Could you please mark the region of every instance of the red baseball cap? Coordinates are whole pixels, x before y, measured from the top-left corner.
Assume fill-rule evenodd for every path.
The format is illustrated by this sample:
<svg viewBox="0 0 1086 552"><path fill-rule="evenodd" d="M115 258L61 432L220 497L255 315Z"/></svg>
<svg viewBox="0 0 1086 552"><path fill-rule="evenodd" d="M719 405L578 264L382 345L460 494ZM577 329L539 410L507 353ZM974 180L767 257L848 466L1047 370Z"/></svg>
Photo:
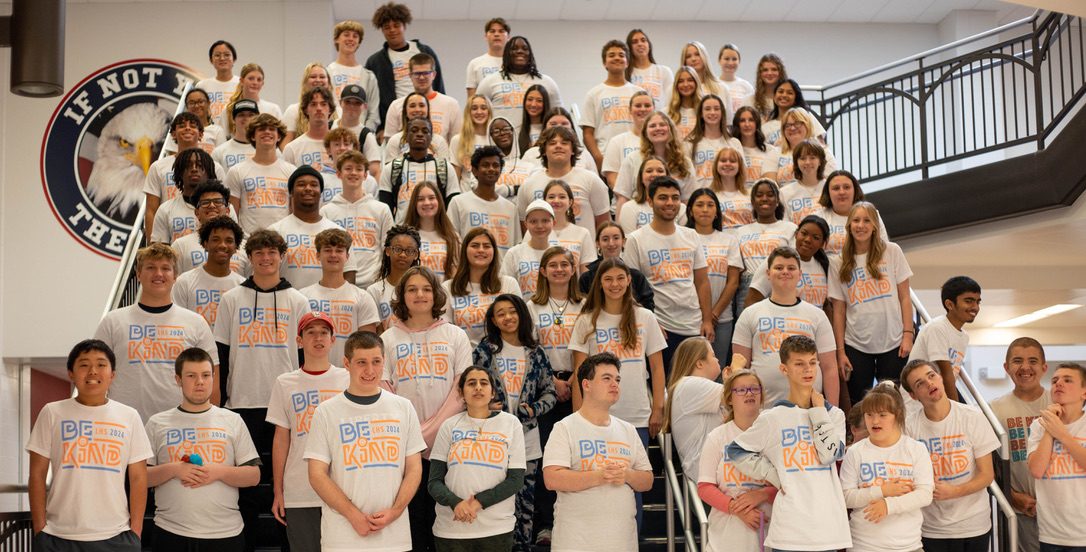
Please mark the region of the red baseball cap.
<svg viewBox="0 0 1086 552"><path fill-rule="evenodd" d="M326 314L322 312L310 312L303 315L298 324L298 336L300 337L304 330L315 323L324 323L329 329L334 331L334 326L330 317Z"/></svg>

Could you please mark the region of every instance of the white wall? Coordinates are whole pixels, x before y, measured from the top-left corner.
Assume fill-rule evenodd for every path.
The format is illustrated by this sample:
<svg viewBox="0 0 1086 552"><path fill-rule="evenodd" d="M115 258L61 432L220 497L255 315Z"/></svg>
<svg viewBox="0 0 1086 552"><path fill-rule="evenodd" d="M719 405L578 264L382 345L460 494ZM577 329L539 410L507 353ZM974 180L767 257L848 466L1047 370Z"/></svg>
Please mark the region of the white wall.
<svg viewBox="0 0 1086 552"><path fill-rule="evenodd" d="M63 357L72 343L93 333L118 265L87 250L67 235L50 210L42 191L38 163L42 133L59 99L33 100L7 94L8 52L0 53L2 129L0 136L0 284L0 357ZM65 79L69 86L101 67L122 60L141 57L161 58L187 64L201 72L209 70L205 49L214 39L229 38L239 49L239 64L253 60L263 65L267 73L266 98L284 105L295 101L301 68L310 60L332 60L330 28L334 19L331 4L325 1L239 3L160 2L148 3L68 3ZM597 51L608 38L622 39L630 28L639 26L651 35L660 62L675 66L682 43L694 37L706 43L713 55L724 41L736 42L744 49L745 63L740 73L750 79L758 56L772 49L784 58L792 75L804 83L825 83L936 46L939 37L935 25L765 24L730 25L693 22L512 22L514 34L525 34L533 43L542 70L557 79L567 100L580 103L588 89L603 78ZM459 97L463 96L463 66L484 48L480 21L417 21L408 28L410 37L421 37L437 50L445 66L448 89ZM362 57L377 49L383 40L379 32L368 27Z"/></svg>

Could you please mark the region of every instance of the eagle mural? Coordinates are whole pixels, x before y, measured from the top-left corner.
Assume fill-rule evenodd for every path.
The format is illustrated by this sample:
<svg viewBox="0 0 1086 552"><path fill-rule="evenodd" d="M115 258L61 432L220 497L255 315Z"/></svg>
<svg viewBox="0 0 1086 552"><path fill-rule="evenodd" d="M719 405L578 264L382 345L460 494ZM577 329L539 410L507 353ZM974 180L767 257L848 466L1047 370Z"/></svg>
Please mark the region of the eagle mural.
<svg viewBox="0 0 1086 552"><path fill-rule="evenodd" d="M172 114L157 103L145 102L128 106L118 113L103 127L97 142L97 158L94 162L86 187L86 194L102 212L113 219L131 224L134 220L143 196L144 180L149 167L156 159L168 132Z"/></svg>

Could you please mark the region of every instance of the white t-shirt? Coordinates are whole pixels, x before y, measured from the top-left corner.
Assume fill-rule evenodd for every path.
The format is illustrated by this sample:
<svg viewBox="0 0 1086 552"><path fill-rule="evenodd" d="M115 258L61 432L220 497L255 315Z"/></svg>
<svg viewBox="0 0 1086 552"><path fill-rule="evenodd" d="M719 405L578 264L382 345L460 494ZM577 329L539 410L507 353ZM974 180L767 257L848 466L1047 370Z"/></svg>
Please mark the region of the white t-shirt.
<svg viewBox="0 0 1086 552"><path fill-rule="evenodd" d="M236 165L228 171L224 184L231 191L231 199L237 198L240 203L238 217L239 223L247 235L259 229L266 228L289 214L289 195L287 183L296 167L279 158L271 165L261 165L250 159Z"/></svg>
<svg viewBox="0 0 1086 552"><path fill-rule="evenodd" d="M186 349L198 346L210 355L214 365L219 363L217 349L208 323L200 315L176 305L161 313L151 313L136 304L109 312L100 322L93 336L110 345L116 355L115 378L109 390L110 398L136 408L143 420L178 403L178 391L174 373L174 364L177 356Z"/></svg>
<svg viewBox="0 0 1086 552"><path fill-rule="evenodd" d="M589 313L578 317L569 346L571 350L581 352L589 356L603 352L614 353L620 360L620 398L610 409L611 415L638 427L648 427L651 410L650 391L647 384L650 373L645 358L666 349L666 342L658 320L653 313L641 307L635 307L636 341L634 348L626 348L622 344L620 324L622 316L601 311L594 327Z"/></svg>
<svg viewBox="0 0 1086 552"><path fill-rule="evenodd" d="M254 156L256 151L254 146L250 143L244 143L240 142L235 139L231 139L216 147L211 153L212 157L216 163L228 170L241 162L249 160Z"/></svg>
<svg viewBox="0 0 1086 552"><path fill-rule="evenodd" d="M847 505L853 508L850 520L853 542L852 552L909 552L922 549L921 528L923 521L922 508L931 503L934 482L932 463L926 448L914 439L903 434L895 444L884 448L864 439L854 444L847 450L841 466L841 479ZM888 515L876 524L866 520L863 510L870 502L883 498L881 485L890 480L913 482L914 490L902 496L884 498Z"/></svg>
<svg viewBox="0 0 1086 552"><path fill-rule="evenodd" d="M515 415L499 411L485 419L471 418L466 411L447 419L439 429L430 459L445 462L448 468L444 483L456 496L465 498L493 488L504 481L509 469L525 469L525 446L522 425ZM500 502L480 510L472 523L454 521L452 508L437 503L433 535L448 539L472 539L508 533L514 529L515 496L511 496Z"/></svg>
<svg viewBox="0 0 1086 552"><path fill-rule="evenodd" d="M411 193L418 184L424 181L439 183L437 168L439 162L447 165L446 170L443 195L447 197L461 192L459 181L453 168L444 157L422 162L416 162L406 158L403 162L400 177L402 181L395 199L396 211L394 215L395 224L403 224L407 214ZM393 169L391 160L383 165L380 177L379 186L380 192L393 193L392 178Z"/></svg>
<svg viewBox="0 0 1086 552"><path fill-rule="evenodd" d="M633 200L638 173L644 158L639 148L627 154L621 164L615 180L614 193ZM685 203L697 186L695 182L695 168L690 159L684 156L683 161L688 174L686 178L680 178L675 174L670 175L680 183L681 200Z"/></svg>
<svg viewBox="0 0 1086 552"><path fill-rule="evenodd" d="M366 290L374 300L378 308L378 312L382 323L387 323L392 315L391 307L391 303L395 297L395 286L391 284L384 277L381 280L374 282L367 287Z"/></svg>
<svg viewBox="0 0 1086 552"><path fill-rule="evenodd" d="M702 315L694 281L694 271L707 267L702 246L694 229L676 226L673 235L663 235L656 232L651 225L647 225L629 234L622 258L630 268L640 270L649 282L654 292L655 310L665 330L679 335L690 336L699 335Z"/></svg>
<svg viewBox="0 0 1086 552"><path fill-rule="evenodd" d="M518 213L523 221L529 204L536 199L542 199L544 190L552 180L560 180L569 185L573 194L573 210L576 224L588 230L592 239L595 240L595 217L610 213L610 202L607 185L594 173L579 167L573 167L567 174L552 178L543 170L531 174L525 181L517 195Z"/></svg>
<svg viewBox="0 0 1086 552"><path fill-rule="evenodd" d="M780 345L788 336L803 335L815 341L819 354L836 352L836 344L831 325L824 311L804 301L800 301L790 306L780 305L767 298L745 308L736 321L732 341L733 345L749 347L751 351L750 367L763 382L763 404L770 405L789 396L789 384L785 375L780 372ZM823 388L822 372L818 370L813 388L821 392Z"/></svg>
<svg viewBox="0 0 1086 552"><path fill-rule="evenodd" d="M303 458L328 463L330 477L360 511L371 514L391 507L401 486L408 456L421 452L425 447L417 416L409 401L383 390L376 402L369 405L356 404L343 394L339 394L321 403L315 411ZM402 515L383 529L361 538L355 531L349 521L326 504L322 504L321 533L321 549L325 552L353 552L359 550L386 551L411 550L410 522L407 515Z"/></svg>
<svg viewBox="0 0 1086 552"><path fill-rule="evenodd" d="M767 142L765 145L765 152L755 147L743 147L744 159L744 163L747 173L746 182L753 183L764 175L771 173L777 173L778 169L778 161L781 157L779 148ZM790 176L788 180L793 179Z"/></svg>
<svg viewBox="0 0 1086 552"><path fill-rule="evenodd" d="M547 305L539 305L532 301L528 301L528 307L531 314L539 343L544 350L551 364L553 373L572 372L572 353L569 347L576 322L579 317L583 302L568 301L565 306L564 311L556 301L550 300Z"/></svg>
<svg viewBox="0 0 1086 552"><path fill-rule="evenodd" d="M266 408L275 377L299 367L297 336L297 325L302 316L310 311L308 299L293 287L269 292L259 292L252 288L242 285L223 294L214 331L215 341L230 346L229 370L227 385L229 393L228 408Z"/></svg>
<svg viewBox="0 0 1086 552"><path fill-rule="evenodd" d="M830 258L829 297L846 303L846 322L845 343L865 353L877 354L896 349L902 341L903 323L897 285L911 278L912 272L901 249L896 243L886 241L886 249L878 266L883 278L875 279L866 269L867 254L855 254L855 268L849 282L843 284L838 276L841 265L841 257L835 256Z"/></svg>
<svg viewBox="0 0 1086 552"><path fill-rule="evenodd" d="M823 208L818 202L822 193L825 183L824 179L818 182L814 187L808 187L797 181L791 183L780 189L780 202L785 206L785 219L790 220L798 226L805 217L816 213Z"/></svg>
<svg viewBox="0 0 1086 552"><path fill-rule="evenodd" d="M732 100L732 104L730 112L734 114L740 107L751 104L750 97L754 95L755 89L753 85L748 81L739 77L735 77L732 81L726 81L721 78L718 82L727 88Z"/></svg>
<svg viewBox="0 0 1086 552"><path fill-rule="evenodd" d="M699 435L699 441L704 438L704 444L694 455L696 471L690 472L685 466L688 462L684 459L684 476L700 483L710 483L716 485L721 492L734 499L748 492L765 488L766 482L755 480L738 470L731 461L725 448L743 432L733 420L723 425L719 425L706 434ZM703 549L707 552L746 551L763 550L759 532L751 529L737 516L712 508L709 514L708 541ZM771 506L768 502L758 506L768 526ZM717 407L720 399L721 386L717 384ZM704 380L704 378L688 378L683 380Z"/></svg>
<svg viewBox="0 0 1086 552"><path fill-rule="evenodd" d="M693 481L699 481L699 459L708 434L723 423L721 404L723 385L707 378L695 376L685 376L677 383L672 397L671 416L670 424L673 441L681 459L684 477Z"/></svg>
<svg viewBox="0 0 1086 552"><path fill-rule="evenodd" d="M640 135L630 130L611 137L604 152L601 172L606 173L613 173L617 175L625 158L633 152L640 150L641 139Z"/></svg>
<svg viewBox="0 0 1086 552"><path fill-rule="evenodd" d="M675 125L679 140L684 141L696 125L697 117L695 107L679 107L679 120L675 121Z"/></svg>
<svg viewBox="0 0 1086 552"><path fill-rule="evenodd" d="M533 295L537 287L540 263L542 256L546 249L534 249L527 239L509 249L501 258L501 275L510 277L516 280L523 298L528 299ZM557 241L548 244L548 248L553 245L557 245Z"/></svg>
<svg viewBox="0 0 1086 552"><path fill-rule="evenodd" d="M708 266L708 276L711 288L711 304L715 305L726 287L729 267L735 266L742 272L743 266L737 240L731 232L715 231L707 235L698 233L697 238L701 243L706 262ZM717 323L732 322L733 316L730 308L725 308L718 318Z"/></svg>
<svg viewBox="0 0 1086 552"><path fill-rule="evenodd" d="M378 107L380 103L380 91L375 75L361 64L349 67L333 61L326 66L330 82L337 104L340 103L342 91L347 85L357 84L365 90L366 98L365 107L360 118L364 121L366 126L372 130L376 130L380 116Z"/></svg>
<svg viewBox="0 0 1086 552"><path fill-rule="evenodd" d="M796 286L798 297L802 300L822 309L828 297L828 284L827 273L813 256L811 260L800 262L801 274ZM756 290L765 297L769 297L772 291L772 287L767 272L767 260L754 269L749 288Z"/></svg>
<svg viewBox="0 0 1086 552"><path fill-rule="evenodd" d="M335 396L340 396L349 385L350 375L347 370L331 365L328 370L315 374L300 370L295 370L279 375L275 382L269 399L266 422L289 430L289 445L284 472L283 484L284 506L288 508L319 507L324 504L309 483L307 466L303 456L316 409L319 404Z"/></svg>
<svg viewBox="0 0 1086 552"><path fill-rule="evenodd" d="M327 229L342 229L333 221L322 216L318 222L312 223L304 222L295 215L291 214L273 224L268 228L279 233L287 243L287 251L283 256L281 267L281 274L297 289L302 289L318 282L323 274L315 243L316 234Z"/></svg>
<svg viewBox="0 0 1086 552"><path fill-rule="evenodd" d="M449 96L436 91L432 91L427 96L429 103L429 118L432 124L433 134L442 136L448 144L455 135L459 134L463 123L463 109L457 100ZM404 97L399 97L390 104L384 120L385 122L384 131L385 135L391 136L402 131L402 114Z"/></svg>
<svg viewBox="0 0 1086 552"><path fill-rule="evenodd" d="M413 86L411 81L409 61L411 57L421 52L416 41L412 40L406 40L404 50L397 50L390 47L384 49L385 54L388 56L392 66L392 74L394 78L396 97L399 98L405 96L413 91Z"/></svg>
<svg viewBox="0 0 1086 552"><path fill-rule="evenodd" d="M323 165L334 165L334 160L329 159L325 151L323 139L311 138L307 133L298 136L284 147L282 151L282 160L296 166L308 165L319 172Z"/></svg>
<svg viewBox="0 0 1086 552"><path fill-rule="evenodd" d="M353 266L356 271L355 283L362 285L373 281L379 271L383 255L383 245L387 231L394 223L387 205L368 195L355 202L349 202L340 194L332 198L331 202L323 206L320 211L323 216L348 232L352 238L349 265Z"/></svg>
<svg viewBox="0 0 1086 552"><path fill-rule="evenodd" d="M647 91L653 99L656 110L666 110L669 104L674 80L674 74L671 68L660 64L652 64L646 69L632 68L630 79L633 84Z"/></svg>
<svg viewBox="0 0 1086 552"><path fill-rule="evenodd" d="M209 97L209 115L212 120L219 119L229 101L230 97L236 89L240 79L237 75L232 75L230 80L226 81L220 81L215 77L211 77L203 79L197 82L195 87L204 90Z"/></svg>
<svg viewBox="0 0 1086 552"><path fill-rule="evenodd" d="M514 135L518 132L522 121L523 99L529 88L537 83L547 90L551 107L563 107L557 83L551 77L544 75L535 78L528 74L510 74L503 76L499 71L484 78L478 85L476 89L476 94L483 96L490 102L493 118L503 117L510 121L514 128Z"/></svg>
<svg viewBox="0 0 1086 552"><path fill-rule="evenodd" d="M147 421L146 430L154 454L148 461L148 466L182 462L183 455L199 454L205 466L216 464L231 467L243 465L259 458L248 430L239 414L212 405L209 410L199 413L186 412L176 407L156 414ZM239 534L244 526L238 506L238 488L219 480L195 489L186 487L175 476L155 488L155 526L177 535L191 538L210 539L228 538Z"/></svg>
<svg viewBox="0 0 1086 552"><path fill-rule="evenodd" d="M930 362L941 361L946 361L956 368L961 369L964 364L964 359L969 343L969 338L967 333L954 327L944 314L932 320L920 328L910 354L910 359L922 359Z"/></svg>
<svg viewBox="0 0 1086 552"><path fill-rule="evenodd" d="M590 89L587 93L580 123L582 127L594 127L597 145L602 153L605 149L608 142L612 137L624 133L633 127L633 121L629 108L630 98L643 88L627 82L620 86L611 86L604 83L599 84Z"/></svg>
<svg viewBox="0 0 1086 552"><path fill-rule="evenodd" d="M711 187L715 170L715 160L718 152L727 145L738 151L742 151L742 145L738 139L721 137L713 139L704 138L696 144L686 141L682 142L684 154L692 161L694 168L694 178L696 188L706 188Z"/></svg>
<svg viewBox="0 0 1086 552"><path fill-rule="evenodd" d="M195 214L195 208L181 196L177 196L162 203L156 211L153 221L151 238L152 242L171 244L178 239L184 236L195 233L197 229L197 220Z"/></svg>
<svg viewBox="0 0 1086 552"><path fill-rule="evenodd" d="M219 277L211 275L205 269L189 270L178 277L171 292L172 299L175 304L185 309L195 312L204 318L210 328L214 327L217 316L218 308L223 293L241 284L246 278L234 272L230 272L227 276Z"/></svg>
<svg viewBox="0 0 1086 552"><path fill-rule="evenodd" d="M1074 459L1063 443L1054 439L1051 457L1043 477L1036 481L1038 522L1041 542L1054 545L1072 547L1082 546L1086 541L1086 517L1082 509L1082 498L1086 492L1086 468ZM1067 425L1067 429L1074 438L1075 446L1086 447L1086 415ZM1037 450L1044 434L1039 419L1031 424L1027 452L1032 453Z"/></svg>
<svg viewBox="0 0 1086 552"><path fill-rule="evenodd" d="M586 265L595 261L598 257L594 238L586 228L573 224L569 224L564 228L560 230L556 228L552 231L551 240L557 240L558 244L571 252L574 259L574 266Z"/></svg>
<svg viewBox="0 0 1086 552"><path fill-rule="evenodd" d="M726 230L735 230L742 226L753 223L754 219L750 197L749 193L744 193L737 190L735 191L720 191L715 193L721 206L722 217L722 227Z"/></svg>
<svg viewBox="0 0 1086 552"><path fill-rule="evenodd" d="M734 444L747 451L758 454L772 465L781 484L781 489L773 503L771 523L765 543L765 547L783 550L838 550L852 546L841 484L832 461L824 464L814 441L817 426L813 417L824 417L833 443L843 449L845 429L845 415L841 410L827 403L824 411L816 413L789 404L763 411L750 428L734 438Z"/></svg>
<svg viewBox="0 0 1086 552"><path fill-rule="evenodd" d="M466 70L465 84L466 88L477 88L480 82L488 76L492 74L500 72L503 60L501 56L493 56L487 53L472 59L468 64Z"/></svg>
<svg viewBox="0 0 1086 552"><path fill-rule="evenodd" d="M149 166L145 179L143 191L147 194L156 195L163 202L181 195L173 173L173 166L176 160L176 156L170 155L157 160ZM227 172L219 164L215 164L214 178L223 179Z"/></svg>
<svg viewBox="0 0 1086 552"><path fill-rule="evenodd" d="M506 293L520 295L521 291L515 278L504 275L499 276L501 283L499 292L495 294L482 293L480 283L468 283L466 296L454 296L451 289L452 279L447 279L441 284L448 298L445 314L445 319L450 323L465 330L473 349L485 335L486 315L487 311L497 296Z"/></svg>
<svg viewBox="0 0 1086 552"><path fill-rule="evenodd" d="M138 413L133 409L112 399L104 405L94 407L82 405L73 398L49 403L41 409L25 449L49 460L53 479L46 495L46 524L43 532L57 537L82 542L104 540L129 530L130 517L125 489L125 475L128 464L140 463L153 455Z"/></svg>
<svg viewBox="0 0 1086 552"><path fill-rule="evenodd" d="M506 394L507 412L515 416L521 403L525 379L530 369L529 350L522 346L515 346L502 339L502 349L493 354L489 368L496 377ZM537 460L542 457L542 448L538 426L527 431L524 435L525 460Z"/></svg>
<svg viewBox="0 0 1086 552"><path fill-rule="evenodd" d="M602 485L576 492L559 491L555 508L552 549L558 551L600 551L629 552L638 548L634 494L630 485ZM588 421L578 411L556 423L544 452L542 467L556 466L580 472L603 469L608 463L619 463L639 472L651 470L649 459L634 426L613 416L605 426L598 426Z"/></svg>
<svg viewBox="0 0 1086 552"><path fill-rule="evenodd" d="M421 240L419 254L419 264L434 272L441 283L447 276L451 278L452 274L446 274L446 262L451 257L455 260L459 252L451 249L450 244L436 231L419 230Z"/></svg>
<svg viewBox="0 0 1086 552"><path fill-rule="evenodd" d="M483 227L488 229L497 242L498 250L502 253L521 241L521 231L516 207L511 201L499 196L493 201L485 200L473 192L464 192L450 200L447 214L458 234L464 237L472 228Z"/></svg>
<svg viewBox="0 0 1086 552"><path fill-rule="evenodd" d="M323 312L332 319L334 340L328 358L333 363L343 363L345 342L350 335L362 326L379 323L380 318L377 306L371 295L350 282L346 282L338 288L328 288L317 282L299 291L308 298L310 307L313 312Z"/></svg>
<svg viewBox="0 0 1086 552"><path fill-rule="evenodd" d="M179 238L171 244L171 248L177 253L179 266L178 273L183 274L201 266L206 262L208 254L199 241L199 233L193 233ZM237 245L237 250L231 258L230 263L230 268L232 272L245 276L251 273L251 264L244 251L244 242ZM180 275L177 281L180 282Z"/></svg>
<svg viewBox="0 0 1086 552"><path fill-rule="evenodd" d="M847 230L847 223L848 219L847 215L839 215L834 212L832 208L823 208L815 213L822 218L828 223L830 229L830 233L825 242L824 249L829 256L839 255L843 249L846 238ZM889 242L886 226L880 216L879 219L879 234L883 241Z"/></svg>
<svg viewBox="0 0 1086 552"><path fill-rule="evenodd" d="M409 332L397 323L382 334L385 354L385 367L383 379L390 383L396 394L409 400L422 422L428 421L437 412L450 393L454 393L459 375L472 364L470 344L463 329L441 320L427 331Z"/></svg>
<svg viewBox="0 0 1086 552"><path fill-rule="evenodd" d="M745 270L750 271L765 263L772 252L778 247L790 245L797 228L791 221L782 220L769 224L756 222L740 227L734 231L738 239Z"/></svg>
<svg viewBox="0 0 1086 552"><path fill-rule="evenodd" d="M951 401L949 414L939 422L929 420L922 409L908 415L906 421L906 432L927 447L933 465L935 480L960 485L972 479L976 474L975 458L990 454L1001 446L993 430L980 410L975 407ZM951 499L934 501L923 509L924 522L922 529L923 537L946 539L976 537L991 530L991 509L987 491L983 489L969 495Z"/></svg>

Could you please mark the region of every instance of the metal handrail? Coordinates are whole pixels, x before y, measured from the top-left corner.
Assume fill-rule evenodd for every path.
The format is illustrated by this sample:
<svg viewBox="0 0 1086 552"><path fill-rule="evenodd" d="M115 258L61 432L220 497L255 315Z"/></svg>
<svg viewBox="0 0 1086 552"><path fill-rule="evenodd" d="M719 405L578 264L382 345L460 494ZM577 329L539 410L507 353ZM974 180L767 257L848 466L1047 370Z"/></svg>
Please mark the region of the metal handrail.
<svg viewBox="0 0 1086 552"><path fill-rule="evenodd" d="M670 433L662 433L657 437L664 463L666 484L665 489L665 497L667 508L667 552L674 552L676 540L675 526L673 512L677 512L682 523L685 549L689 552L697 552L697 544L691 526L692 519L689 514L692 510L698 519L700 530L701 542L705 543L708 521L703 506L697 496L696 483L692 488L689 480L682 476L687 485L681 485L673 459L672 437ZM675 500L676 496L683 498L679 501Z"/></svg>
<svg viewBox="0 0 1086 552"><path fill-rule="evenodd" d="M142 245L144 237L144 220L146 216L146 198L141 196L138 212L134 221L124 249L122 253L118 270L104 308L103 317L110 312L120 307L134 277L133 271L136 254ZM181 94L174 116L183 112L185 108L184 98L195 85L191 82L186 85ZM167 157L167 149L163 148L157 160Z"/></svg>

